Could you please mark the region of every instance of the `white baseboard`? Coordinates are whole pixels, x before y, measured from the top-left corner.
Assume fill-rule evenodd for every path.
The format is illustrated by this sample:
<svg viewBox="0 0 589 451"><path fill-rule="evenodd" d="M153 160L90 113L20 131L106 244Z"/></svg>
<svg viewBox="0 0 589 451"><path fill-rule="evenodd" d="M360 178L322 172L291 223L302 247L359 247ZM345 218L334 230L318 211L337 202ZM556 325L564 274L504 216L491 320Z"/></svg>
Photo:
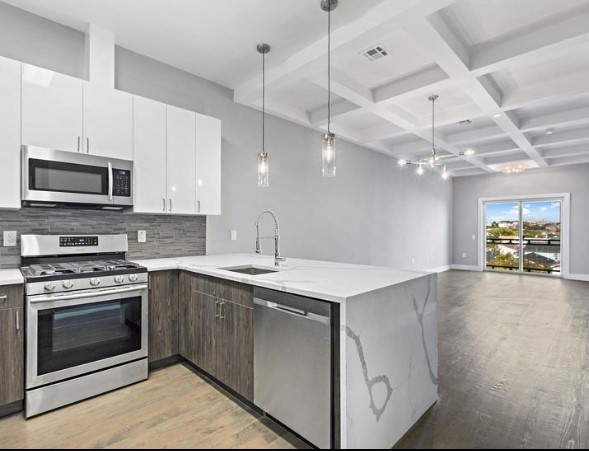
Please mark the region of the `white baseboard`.
<svg viewBox="0 0 589 451"><path fill-rule="evenodd" d="M437 273L442 273L450 270L451 269L451 265L447 265L443 266L432 268L427 269L428 272Z"/></svg>
<svg viewBox="0 0 589 451"><path fill-rule="evenodd" d="M464 265L452 264L450 266L452 270L474 271L480 271L479 267L475 265Z"/></svg>
<svg viewBox="0 0 589 451"><path fill-rule="evenodd" d="M569 274L564 277L565 278L570 280L585 281L589 281L589 275L583 274Z"/></svg>

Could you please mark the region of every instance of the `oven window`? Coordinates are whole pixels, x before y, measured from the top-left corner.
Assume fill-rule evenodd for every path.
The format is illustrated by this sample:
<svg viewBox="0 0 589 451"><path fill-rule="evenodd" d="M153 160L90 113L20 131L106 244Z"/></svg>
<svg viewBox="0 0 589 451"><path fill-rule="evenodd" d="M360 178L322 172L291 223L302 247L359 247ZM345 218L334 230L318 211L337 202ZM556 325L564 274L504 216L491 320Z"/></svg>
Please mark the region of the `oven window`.
<svg viewBox="0 0 589 451"><path fill-rule="evenodd" d="M58 162L34 159L29 159L29 189L33 190L70 193L108 195L108 169L104 167L91 166L78 164Z"/></svg>
<svg viewBox="0 0 589 451"><path fill-rule="evenodd" d="M127 299L38 311L38 374L41 375L140 350L141 346L141 296Z"/></svg>

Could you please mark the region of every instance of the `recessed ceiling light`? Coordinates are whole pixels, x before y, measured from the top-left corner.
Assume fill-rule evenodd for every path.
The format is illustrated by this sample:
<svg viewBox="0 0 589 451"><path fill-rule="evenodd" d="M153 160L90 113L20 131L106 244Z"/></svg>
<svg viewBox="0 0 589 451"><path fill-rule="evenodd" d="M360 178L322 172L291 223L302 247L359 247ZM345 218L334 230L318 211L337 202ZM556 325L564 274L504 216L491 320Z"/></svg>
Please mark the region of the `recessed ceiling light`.
<svg viewBox="0 0 589 451"><path fill-rule="evenodd" d="M554 129L552 128L548 128L550 129L547 129L545 133L548 135L550 135L554 133Z"/></svg>

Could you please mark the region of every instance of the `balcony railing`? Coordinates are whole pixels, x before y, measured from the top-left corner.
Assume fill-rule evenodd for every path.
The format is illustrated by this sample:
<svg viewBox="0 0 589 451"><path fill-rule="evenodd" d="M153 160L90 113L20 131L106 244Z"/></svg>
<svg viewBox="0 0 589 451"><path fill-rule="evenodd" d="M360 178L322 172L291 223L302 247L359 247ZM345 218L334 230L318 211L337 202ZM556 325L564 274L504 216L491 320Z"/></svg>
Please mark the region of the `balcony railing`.
<svg viewBox="0 0 589 451"><path fill-rule="evenodd" d="M488 237L486 240L487 244L487 252L489 252L489 245L501 245L513 247L513 255L519 259L519 249L521 244L524 251L523 272L545 273L549 274L556 273L560 273L560 252L561 240L558 238L525 238L522 240L516 237L510 238L492 238ZM491 260L485 264L488 269L509 270L520 271L519 265L514 265L495 263ZM541 254L553 254L558 258L553 259Z"/></svg>

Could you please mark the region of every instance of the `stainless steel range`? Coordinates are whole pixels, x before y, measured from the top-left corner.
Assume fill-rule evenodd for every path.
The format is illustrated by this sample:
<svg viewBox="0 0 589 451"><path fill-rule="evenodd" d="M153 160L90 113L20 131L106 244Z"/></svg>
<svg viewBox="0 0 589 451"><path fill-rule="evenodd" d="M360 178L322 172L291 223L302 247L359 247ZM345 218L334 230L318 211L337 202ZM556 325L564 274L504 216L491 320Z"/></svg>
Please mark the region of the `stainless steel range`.
<svg viewBox="0 0 589 451"><path fill-rule="evenodd" d="M21 253L23 265L21 269L25 279L27 322L26 363L26 418L148 378L148 355L148 274L145 268L125 260L128 244L126 235L70 235L60 236L23 235Z"/></svg>

